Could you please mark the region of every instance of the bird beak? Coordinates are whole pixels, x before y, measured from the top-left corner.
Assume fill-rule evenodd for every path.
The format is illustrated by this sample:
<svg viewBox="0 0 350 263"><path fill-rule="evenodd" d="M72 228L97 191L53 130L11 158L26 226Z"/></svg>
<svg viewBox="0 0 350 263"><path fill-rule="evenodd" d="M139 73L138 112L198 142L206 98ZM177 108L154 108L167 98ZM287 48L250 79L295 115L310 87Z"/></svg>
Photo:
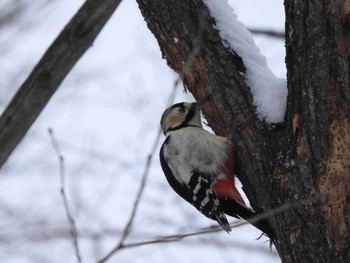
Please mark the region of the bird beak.
<svg viewBox="0 0 350 263"><path fill-rule="evenodd" d="M195 103L195 110L198 111L203 109L205 105L205 103L209 100L210 96L211 95L205 95L204 97L199 100Z"/></svg>

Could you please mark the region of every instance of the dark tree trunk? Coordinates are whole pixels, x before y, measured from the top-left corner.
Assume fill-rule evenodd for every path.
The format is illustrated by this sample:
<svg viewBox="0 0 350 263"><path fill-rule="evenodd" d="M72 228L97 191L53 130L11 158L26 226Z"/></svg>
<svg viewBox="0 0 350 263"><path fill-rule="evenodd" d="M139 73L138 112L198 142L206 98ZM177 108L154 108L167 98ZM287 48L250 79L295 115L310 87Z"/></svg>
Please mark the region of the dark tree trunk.
<svg viewBox="0 0 350 263"><path fill-rule="evenodd" d="M294 188L295 194L304 199L317 195L326 195L326 203L300 208L297 215L297 229L289 232L284 225L283 230L289 240L281 245L282 251L290 251L287 260L297 260L297 255L305 255L305 259L321 261L344 262L349 262L350 258L350 131L350 96L349 79L350 69L349 65L350 1L346 0L330 1L313 0L315 1L286 1L286 36L289 97L287 124L287 129L291 144L287 147L281 147L283 155L287 157L287 151L294 154L287 159L294 161L294 169L288 169L284 175ZM292 244L293 238L297 244Z"/></svg>
<svg viewBox="0 0 350 263"><path fill-rule="evenodd" d="M239 164L239 177L254 209L259 212L267 211L290 202L293 206L284 212L275 214L269 219L277 235L276 248L284 262L350 262L350 109L349 67L350 1L326 1L322 0L306 1L286 1L286 40L289 96L285 122L281 125L275 126L261 122L256 116L251 93L240 73L245 71L245 67L239 55L225 47L215 27L215 20L211 18L207 9L201 0L184 1L170 0L138 0L139 6L150 29L158 40L163 56L171 67L181 75L185 86L197 99L207 94L213 95L205 109L205 114L209 124L217 134L230 136L235 145L236 157Z"/></svg>

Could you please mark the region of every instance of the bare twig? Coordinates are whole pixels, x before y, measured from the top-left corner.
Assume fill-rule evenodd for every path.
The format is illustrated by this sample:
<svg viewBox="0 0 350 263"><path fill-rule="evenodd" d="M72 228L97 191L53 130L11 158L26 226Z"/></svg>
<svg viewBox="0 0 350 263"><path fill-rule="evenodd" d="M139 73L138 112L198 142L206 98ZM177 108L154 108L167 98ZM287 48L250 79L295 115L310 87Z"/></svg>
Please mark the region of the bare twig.
<svg viewBox="0 0 350 263"><path fill-rule="evenodd" d="M142 241L123 244L124 245L118 249L132 248L147 245L159 243L167 243L179 241L183 239L188 237L195 236L223 231L222 227L218 225L211 225L211 226L195 230L185 233L181 233L172 235L155 237L157 238ZM249 222L240 220L230 224L231 228L236 228L243 225L250 223L254 223L263 219L265 219L280 213L282 213L290 209L294 209L316 201L324 201L325 195L319 195L316 197L312 197L306 200L302 200L298 202L292 203L287 203L281 206L254 217L249 220ZM104 262L103 260L98 262Z"/></svg>
<svg viewBox="0 0 350 263"><path fill-rule="evenodd" d="M69 222L72 241L75 253L77 260L78 263L81 263L81 259L80 252L78 244L78 236L76 227L75 222L71 214L69 207L67 198L65 192L65 181L64 162L64 158L60 151L56 138L54 136L53 132L51 128L50 127L48 131L50 136L52 144L56 154L59 159L60 169L60 191L64 205L65 210L67 218Z"/></svg>
<svg viewBox="0 0 350 263"><path fill-rule="evenodd" d="M285 33L282 31L277 31L265 29L248 28L249 31L253 34L260 34L265 35L271 37L284 39L285 37Z"/></svg>

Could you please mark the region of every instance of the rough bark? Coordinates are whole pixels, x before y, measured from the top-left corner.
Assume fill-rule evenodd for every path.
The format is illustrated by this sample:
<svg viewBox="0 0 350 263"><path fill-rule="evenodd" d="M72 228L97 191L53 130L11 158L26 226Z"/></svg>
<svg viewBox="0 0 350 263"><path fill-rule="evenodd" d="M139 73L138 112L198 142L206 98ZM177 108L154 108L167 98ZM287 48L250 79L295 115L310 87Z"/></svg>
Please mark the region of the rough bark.
<svg viewBox="0 0 350 263"><path fill-rule="evenodd" d="M49 48L33 70L30 75L21 86L16 94L4 111L0 118L0 168L24 136L50 99L68 73L79 59L92 44L94 40L119 4L121 0L87 0L77 13L67 25Z"/></svg>
<svg viewBox="0 0 350 263"><path fill-rule="evenodd" d="M314 195L324 195L328 198L325 203L301 210L297 224L305 227L289 231L285 230L288 241L283 245L283 249L291 252L295 250L301 254L291 253L286 259L297 261L298 255L304 254L309 261L316 259L320 261L346 262L350 260L350 114L349 61L349 23L350 1L346 0L330 1L316 1L285 1L286 14L287 58L289 92L288 116L287 121L291 144L288 148L283 147L283 155L287 157L287 151L294 154L287 159L293 161L293 169L289 169L284 176L296 187L298 198L307 198ZM291 244L293 240L297 241L296 245ZM297 181L293 177L301 178Z"/></svg>
<svg viewBox="0 0 350 263"><path fill-rule="evenodd" d="M285 212L272 215L270 221L277 235L275 244L283 262L348 262L350 258L350 171L350 122L349 55L350 1L286 1L286 37L289 96L285 124L276 126L268 125L260 121L256 116L251 94L240 72L245 72L245 67L239 55L225 47L215 27L215 22L201 0L184 1L170 0L138 0L139 6L148 26L157 39L163 55L169 66L181 75L185 86L197 99L207 94L212 96L204 111L209 124L217 134L229 136L233 141L239 166L238 175L244 186L244 190L256 211L261 212L275 208L289 202L296 205Z"/></svg>

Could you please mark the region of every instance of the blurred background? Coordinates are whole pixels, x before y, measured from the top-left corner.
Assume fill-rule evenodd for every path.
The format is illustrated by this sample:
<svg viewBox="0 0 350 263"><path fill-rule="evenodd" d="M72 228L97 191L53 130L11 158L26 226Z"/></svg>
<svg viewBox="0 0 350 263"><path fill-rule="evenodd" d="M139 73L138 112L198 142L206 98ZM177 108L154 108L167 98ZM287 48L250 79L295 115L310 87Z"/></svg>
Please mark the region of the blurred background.
<svg viewBox="0 0 350 263"><path fill-rule="evenodd" d="M20 263L25 262L77 262L71 235L71 228L60 192L61 176L65 178L64 187L69 209L74 219L82 262L96 262L110 252L118 243L130 217L145 169L148 156L152 156L144 188L126 244L157 239L157 237L191 232L215 224L177 196L167 183L161 169L158 156L159 148L163 140L162 135L156 150L152 151L159 129L159 122L178 76L168 68L155 39L148 29L134 0L124 0L91 47L74 67L18 147L0 171L0 262ZM82 4L82 0L2 0L0 6L0 108L2 112L18 88L55 38ZM197 235L175 242L150 244L119 250L106 262L280 262L275 249L270 250L265 238L257 239L261 233L249 225L234 228L230 235L223 231L217 233ZM229 0L239 19L250 29L284 31L284 9L282 0ZM267 59L269 66L278 77L286 77L285 61L284 39L261 34L254 34L256 44ZM176 89L175 102L193 101L192 95L184 93L181 82ZM64 161L63 165L64 171L60 173L60 162L48 129L53 130L53 135Z"/></svg>

